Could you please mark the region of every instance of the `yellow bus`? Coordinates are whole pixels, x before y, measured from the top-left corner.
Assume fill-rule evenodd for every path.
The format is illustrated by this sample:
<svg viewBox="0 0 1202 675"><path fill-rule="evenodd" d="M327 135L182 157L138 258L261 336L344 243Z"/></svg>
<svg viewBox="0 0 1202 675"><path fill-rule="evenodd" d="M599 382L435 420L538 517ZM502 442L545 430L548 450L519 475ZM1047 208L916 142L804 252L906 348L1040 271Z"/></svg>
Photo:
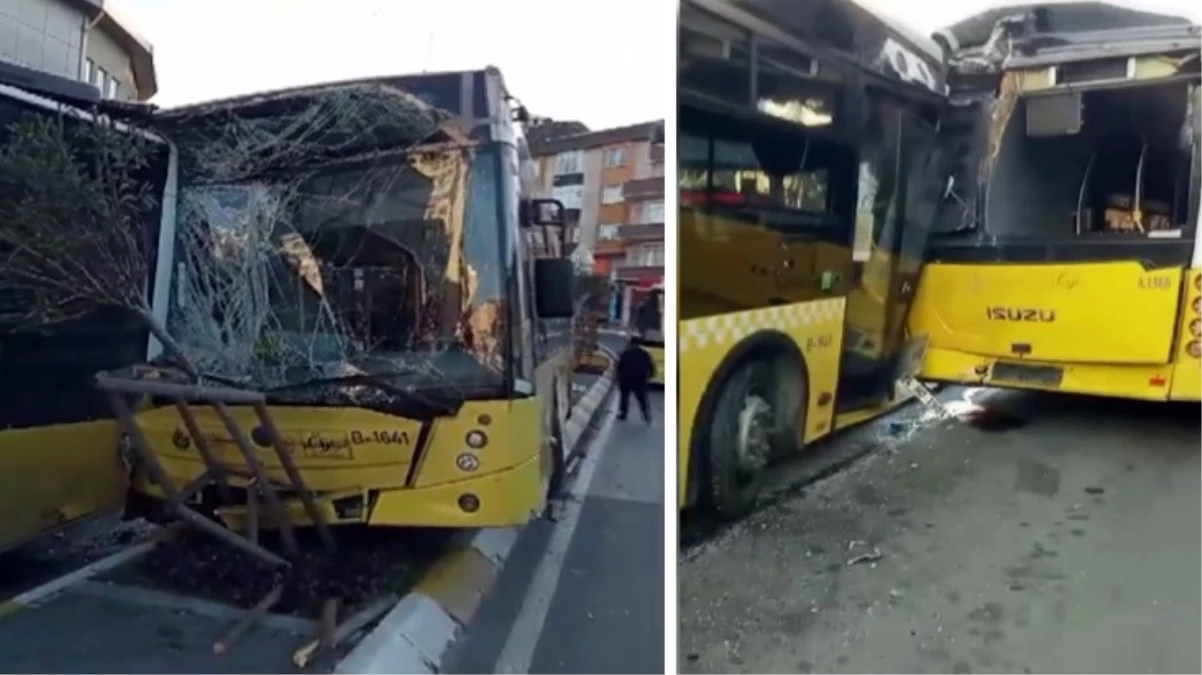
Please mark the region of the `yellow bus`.
<svg viewBox="0 0 1202 675"><path fill-rule="evenodd" d="M637 326L636 334L642 347L650 354L655 366L655 374L651 382L654 386L663 387L665 382L664 375L664 338L663 333L664 291L662 281L651 288L645 302L647 307L645 319L639 318L644 324ZM641 315L643 312L635 312Z"/></svg>
<svg viewBox="0 0 1202 675"><path fill-rule="evenodd" d="M0 553L58 530L95 517L118 514L125 503L128 487L128 470L119 456L120 432L103 397L93 388L92 375L98 370L142 363L147 357L151 337L140 320L112 308L87 312L78 318L30 329L31 300L22 290L0 283ZM103 106L98 90L90 85L10 64L0 71L0 117L5 127L2 143L12 142L10 126L29 116L48 116L60 120L68 134L100 120L96 111ZM172 195L174 156L163 138L102 118L123 133L144 135L153 153L145 173L150 194ZM154 241L175 216L169 208L158 208L139 224L149 241ZM147 280L151 294L157 291L154 277ZM0 221L10 216L0 209Z"/></svg>
<svg viewBox="0 0 1202 675"><path fill-rule="evenodd" d="M208 204L206 230L242 222L278 221L292 242L281 242L270 295L271 319L262 322L249 370L283 377L290 381L264 389L271 413L326 521L332 525L475 527L517 525L540 513L562 479L566 451L560 435L570 406L571 349L549 349L548 333L565 331L573 313L573 265L563 254L561 204L535 198L534 164L523 136L524 109L507 93L499 70L487 70L422 74L307 87L162 111L154 122L181 147L180 204ZM178 486L202 474L203 465L174 408L160 407L137 416L167 473ZM233 153L255 137L224 138L242 128L264 133L321 135L311 148L270 154L279 165L255 166L253 157L229 157L229 164L242 174L231 178L204 174L225 142ZM181 326L210 295L187 282L207 263L177 258L168 326ZM210 409L197 410L202 437L235 468L245 465L223 424ZM241 528L247 512L245 480L235 478L236 505L206 506L231 527ZM133 482L143 510L160 510L163 493L138 469ZM234 415L257 443L269 449L249 407L233 407ZM438 131L416 145L398 139L436 118ZM176 329L179 340L199 353L219 354L191 332ZM297 525L309 522L298 498L285 494L287 511ZM272 478L286 479L275 455L266 450L261 458ZM293 249L307 252L298 264L282 259ZM282 361L287 354L302 354L309 362ZM217 497L206 490L202 504Z"/></svg>
<svg viewBox="0 0 1202 675"><path fill-rule="evenodd" d="M1199 92L1199 27L1186 19L1098 3L986 11L940 31L935 36L949 53L951 101L939 138L950 167L943 208L932 235L909 328L929 341L920 376L929 380L1152 400L1199 401L1202 397L1202 312L1202 255L1198 242L1202 104Z"/></svg>
<svg viewBox="0 0 1202 675"><path fill-rule="evenodd" d="M943 180L932 158L938 116L944 99L938 46L908 35L854 2L794 3L771 17L739 0L683 0L681 8L678 86L679 266L679 507L701 506L723 517L738 516L752 506L769 463L838 430L881 414L905 398L895 382L915 368L922 351L905 340L905 319Z"/></svg>

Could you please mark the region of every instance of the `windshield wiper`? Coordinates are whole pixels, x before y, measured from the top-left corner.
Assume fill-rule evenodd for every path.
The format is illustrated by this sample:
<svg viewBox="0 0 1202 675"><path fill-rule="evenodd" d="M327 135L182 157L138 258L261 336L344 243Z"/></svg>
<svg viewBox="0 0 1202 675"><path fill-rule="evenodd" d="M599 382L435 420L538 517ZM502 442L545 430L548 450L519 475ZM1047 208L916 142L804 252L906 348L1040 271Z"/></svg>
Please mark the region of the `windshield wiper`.
<svg viewBox="0 0 1202 675"><path fill-rule="evenodd" d="M421 420L426 420L438 417L449 417L457 415L467 398L443 389L435 396L430 396L427 392L397 387L385 378L413 374L417 369L406 369L381 374L367 373L309 380L299 383L283 385L265 391L267 395L291 392L325 386L352 385L373 387L392 399L388 407L389 411L403 416Z"/></svg>

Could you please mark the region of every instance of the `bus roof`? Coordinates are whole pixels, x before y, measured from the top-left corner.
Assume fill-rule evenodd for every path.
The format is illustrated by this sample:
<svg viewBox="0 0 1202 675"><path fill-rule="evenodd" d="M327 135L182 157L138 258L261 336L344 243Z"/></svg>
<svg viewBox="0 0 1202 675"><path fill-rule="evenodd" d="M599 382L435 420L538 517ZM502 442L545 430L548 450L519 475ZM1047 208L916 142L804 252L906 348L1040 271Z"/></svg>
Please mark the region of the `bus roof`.
<svg viewBox="0 0 1202 675"><path fill-rule="evenodd" d="M1042 34L1072 34L1117 31L1134 32L1160 27L1189 27L1193 22L1186 17L1134 9L1111 2L1052 2L1048 3L1001 3L935 31L933 39L943 42L953 51L981 47L988 41L997 23L1008 18L1030 15L1037 24L1036 31Z"/></svg>
<svg viewBox="0 0 1202 675"><path fill-rule="evenodd" d="M1198 50L1202 43L1199 26L1186 17L1134 9L1110 2L1058 2L1054 3L1010 3L977 13L936 31L932 38L944 45L956 70L962 62L977 70L984 64L988 70L1016 67L1035 67L1072 61Z"/></svg>
<svg viewBox="0 0 1202 675"><path fill-rule="evenodd" d="M801 53L837 69L852 68L875 75L880 80L897 84L918 86L940 95L946 91L942 49L938 44L869 7L864 0L683 0L683 4L692 6L784 48Z"/></svg>

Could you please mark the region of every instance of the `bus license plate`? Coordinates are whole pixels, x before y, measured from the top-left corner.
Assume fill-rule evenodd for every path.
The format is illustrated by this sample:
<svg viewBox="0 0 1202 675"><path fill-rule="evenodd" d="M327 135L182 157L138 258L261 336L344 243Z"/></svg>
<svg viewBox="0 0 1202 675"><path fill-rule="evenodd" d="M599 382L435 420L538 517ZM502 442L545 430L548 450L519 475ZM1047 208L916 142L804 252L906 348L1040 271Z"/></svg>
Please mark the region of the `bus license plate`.
<svg viewBox="0 0 1202 675"><path fill-rule="evenodd" d="M1064 372L1062 367L1024 364L1003 362L996 362L992 368L991 381L998 382L1010 382L1018 384L1026 384L1047 387L1061 387Z"/></svg>

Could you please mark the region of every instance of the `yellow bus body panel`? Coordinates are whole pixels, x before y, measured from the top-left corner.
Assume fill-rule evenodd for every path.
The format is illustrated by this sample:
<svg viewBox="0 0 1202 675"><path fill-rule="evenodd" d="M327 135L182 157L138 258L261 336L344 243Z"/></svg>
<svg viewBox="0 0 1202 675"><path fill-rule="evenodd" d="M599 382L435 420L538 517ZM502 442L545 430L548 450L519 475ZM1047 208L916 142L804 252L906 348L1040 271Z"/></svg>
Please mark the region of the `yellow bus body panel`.
<svg viewBox="0 0 1202 675"><path fill-rule="evenodd" d="M927 334L931 347L1005 359L1016 358L1015 345L1027 345L1031 351L1023 358L1044 362L1163 365L1170 361L1177 322L1183 272L1180 268L1145 269L1136 262L1108 263L989 265L929 263L924 266L910 321L913 334Z"/></svg>
<svg viewBox="0 0 1202 675"><path fill-rule="evenodd" d="M101 514L117 512L123 507L128 487L128 476L120 458L118 426L112 419L0 431L0 550L37 538L69 523Z"/></svg>
<svg viewBox="0 0 1202 675"><path fill-rule="evenodd" d="M543 508L550 471L550 445L543 442L544 399L534 398L466 403L457 416L435 419L412 485L405 485L422 424L416 421L359 408L272 406L271 412L309 488L321 494L321 503L329 522L403 526L468 527L519 525ZM183 485L203 472L203 462L188 442L175 409L161 408L142 413L137 417L174 484ZM210 410L196 408L198 423L216 453L234 467L246 464L218 417ZM363 511L338 517L331 504L340 497L370 496ZM272 449L259 447L262 462L271 478L287 480ZM232 411L245 430L253 429L256 423L252 408L233 406ZM465 439L470 431L481 431L489 438L480 450L469 448ZM459 496L473 494L481 504L474 513L465 512L458 505ZM161 497L161 492L140 475L134 487L145 494ZM242 508L223 510L223 516L231 526L241 519ZM306 521L297 501L287 504L297 523Z"/></svg>
<svg viewBox="0 0 1202 675"><path fill-rule="evenodd" d="M1202 373L1198 359L1189 355L1190 332L1195 329L1198 270L1165 269L1147 270L1133 262L1051 265L951 265L935 263L926 265L909 322L910 334L928 336L929 343L918 377L934 381L1147 400L1199 400L1202 396ZM1056 368L1063 372L1058 386L994 376L998 364ZM987 318L988 307L1019 308L1030 307L1056 313L1053 321L1004 321ZM1029 345L1031 355L1021 357L1013 353L1014 344Z"/></svg>
<svg viewBox="0 0 1202 675"><path fill-rule="evenodd" d="M646 346L645 348L651 356L655 367L655 374L650 383L663 387L665 383L664 374L665 355L663 346Z"/></svg>

